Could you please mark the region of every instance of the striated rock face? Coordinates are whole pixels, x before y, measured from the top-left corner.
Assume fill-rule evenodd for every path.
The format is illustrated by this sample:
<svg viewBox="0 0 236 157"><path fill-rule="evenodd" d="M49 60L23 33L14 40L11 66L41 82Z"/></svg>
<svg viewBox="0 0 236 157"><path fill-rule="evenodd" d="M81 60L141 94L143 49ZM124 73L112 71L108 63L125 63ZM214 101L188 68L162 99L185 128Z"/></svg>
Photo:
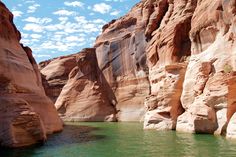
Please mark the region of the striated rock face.
<svg viewBox="0 0 236 157"><path fill-rule="evenodd" d="M76 65L76 54L72 55L57 58L39 63L39 67L42 75L43 81L43 85L47 96L55 103L57 99L60 94L62 89L67 82L68 80L68 76L71 71Z"/></svg>
<svg viewBox="0 0 236 157"><path fill-rule="evenodd" d="M149 19L148 13L150 8L146 6L152 4L147 4L139 3L126 15L118 20L114 20L109 23L103 27L103 33L97 38L95 46L98 60L98 64L107 81L109 85L112 89L116 97L115 105L118 112L117 117L119 121L138 121L143 120L144 112L144 102L145 98L150 94L150 87L148 77L148 67L147 67L145 50L147 42L145 36L145 26Z"/></svg>
<svg viewBox="0 0 236 157"><path fill-rule="evenodd" d="M42 86L41 77L36 63L32 55L30 48L21 46L19 42L20 38L20 34L13 23L13 16L1 1L0 3L0 74L0 146L13 147L27 146L38 142L46 140L46 134L47 134L62 130L62 123L59 117L53 104L46 96Z"/></svg>
<svg viewBox="0 0 236 157"><path fill-rule="evenodd" d="M67 83L63 88L61 93L56 102L55 105L58 111L62 117L65 121L115 121L116 119L115 115L116 113L115 107L113 105L116 100L109 99L109 95L112 92L99 68L98 67L95 49L85 49L76 55L76 60L77 66L71 71L69 75L69 79Z"/></svg>
<svg viewBox="0 0 236 157"><path fill-rule="evenodd" d="M192 55L186 73L181 100L183 106L186 111L178 118L177 127L177 131L183 131L201 133L207 133L224 134L227 126L227 123L235 111L235 107L232 107L232 99L228 98L228 96L233 84L228 83L234 74L232 72L235 68L235 45L235 24L236 20L235 15L235 1L230 0L228 1L221 0L219 1L198 1L191 23L192 29L191 27L190 35L192 46ZM228 110L228 116L226 115Z"/></svg>
<svg viewBox="0 0 236 157"><path fill-rule="evenodd" d="M191 42L188 35L191 28L191 21L196 5L196 0L181 0L171 1L163 0L151 2L154 8L151 13L149 22L146 29L146 36L149 41L146 50L149 69L149 78L151 86L151 96L147 98L145 103L147 112L145 116L144 127L146 129L156 129L158 130L175 129L177 117L184 111L181 105L180 98L182 91L182 86L184 79L187 64L187 60L191 53L190 46L191 48Z"/></svg>
<svg viewBox="0 0 236 157"><path fill-rule="evenodd" d="M228 137L234 137L234 118L231 118L234 114L236 110L235 104L236 50L235 38L236 39L235 25L236 4L235 0L219 0L215 1L205 0L141 0L141 2L134 6L130 12L126 15L105 25L102 34L97 38L95 46L98 66L99 75L96 71L88 77L100 78L102 76L102 81L94 78L92 82L98 83L99 89L95 92L104 93L101 89L109 89L109 92L105 92L106 98L102 96L98 99L113 105L117 111L117 121L137 121L144 120L144 128L161 130L174 129L180 131L196 133L227 134ZM68 84L71 82L71 87L65 86L62 93L73 92L73 100L78 95L81 100L87 97L82 93L88 89L84 87L84 82L80 79L76 79L73 77L69 79ZM59 106L60 110L65 116L68 115L63 106L67 106L64 100L70 101L68 97L57 101L62 102ZM83 86L84 90L76 93L75 90L71 90L73 82L79 82L76 86ZM95 66L90 61L89 66ZM86 85L90 89L94 86ZM73 70L71 74L78 72ZM49 72L46 77L52 72Z"/></svg>

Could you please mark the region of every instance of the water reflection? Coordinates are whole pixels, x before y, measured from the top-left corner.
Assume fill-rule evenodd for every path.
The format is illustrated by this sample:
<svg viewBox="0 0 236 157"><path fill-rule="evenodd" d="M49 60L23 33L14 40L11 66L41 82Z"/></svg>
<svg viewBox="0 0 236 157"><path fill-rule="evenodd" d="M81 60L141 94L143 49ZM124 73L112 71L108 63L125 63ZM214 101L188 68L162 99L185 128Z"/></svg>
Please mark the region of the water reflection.
<svg viewBox="0 0 236 157"><path fill-rule="evenodd" d="M25 149L13 150L15 151L7 150L0 150L0 157L230 157L236 156L236 142L227 140L224 138L211 135L207 135L201 134L201 135L181 133L173 131L165 131L161 132L153 130L151 131L144 131L142 128L142 124L136 123L72 123L67 125L62 133L51 136L47 142L42 146L37 146Z"/></svg>
<svg viewBox="0 0 236 157"><path fill-rule="evenodd" d="M95 127L84 126L72 125L65 125L64 128L63 132L51 135L49 137L47 142L43 144L39 144L29 147L25 148L15 149L14 150L5 148L0 148L0 157L27 157L40 156L40 153L41 155L43 151L48 151L44 149L53 149L54 147L59 148L61 148L65 146L69 147L70 146L88 142L93 141L104 139L106 137L103 135L94 135L90 132L99 130L99 128Z"/></svg>

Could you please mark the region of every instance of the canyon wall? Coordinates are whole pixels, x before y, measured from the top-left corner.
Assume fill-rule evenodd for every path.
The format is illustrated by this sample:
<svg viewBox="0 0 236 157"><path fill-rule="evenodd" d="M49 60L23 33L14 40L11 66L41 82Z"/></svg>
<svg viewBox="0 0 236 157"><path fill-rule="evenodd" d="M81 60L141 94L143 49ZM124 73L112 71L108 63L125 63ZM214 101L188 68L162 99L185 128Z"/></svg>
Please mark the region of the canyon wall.
<svg viewBox="0 0 236 157"><path fill-rule="evenodd" d="M47 137L46 135L58 131L62 131L62 123L53 104L46 96L42 85L40 72L39 72L37 64L32 56L32 52L29 47L25 47L19 43L21 36L13 23L13 16L3 3L0 1L0 146L11 147L27 146L41 141L41 142L45 141Z"/></svg>
<svg viewBox="0 0 236 157"><path fill-rule="evenodd" d="M144 115L145 109L143 104L145 99L150 93L150 87L148 77L148 68L147 66L145 49L147 44L145 36L145 26L149 19L149 8L146 8L143 3L139 3L126 15L120 19L114 20L109 23L103 27L103 31L101 35L97 38L95 46L98 62L99 67L104 75L109 85L112 89L116 97L114 101L117 111L117 119L120 121L142 121Z"/></svg>
<svg viewBox="0 0 236 157"><path fill-rule="evenodd" d="M115 117L116 111L114 105L112 101L114 99L109 99L109 95L112 96L111 93L113 93L106 81L103 75L98 67L95 49L91 48L92 49L83 49L80 53L76 55L76 65L70 73L68 81L62 90L55 104L55 105L63 120L68 121L116 121L116 115Z"/></svg>
<svg viewBox="0 0 236 157"><path fill-rule="evenodd" d="M98 83L98 88L110 89L105 98L101 96L101 100L115 108L117 113L116 117L118 121L144 121L144 129L168 130L172 129L180 131L195 133L203 133L220 134L225 135L229 138L236 138L235 118L231 118L236 111L235 102L236 53L235 44L235 24L236 4L235 0L220 0L216 1L204 0L143 0L133 7L128 14L105 25L101 34L97 39L94 47L96 52L98 68L95 69L100 73L89 74L89 78L91 77L102 76L102 80L85 78L90 81ZM79 82L76 86L84 86L84 82L79 79L74 79L73 77L69 79L68 84ZM84 100L84 93L72 91L79 99L75 102L81 106L78 100ZM70 91L68 85L63 88L62 92L64 96L69 97L70 94L64 94ZM102 96L103 90L97 90ZM93 63L86 62L92 67ZM88 108L92 107L86 102ZM80 60L76 64L82 64ZM41 70L47 76L46 71ZM69 103L68 106L75 103ZM80 65L80 69L84 69Z"/></svg>
<svg viewBox="0 0 236 157"><path fill-rule="evenodd" d="M67 82L68 80L68 76L71 71L76 65L76 54L72 54L74 55L64 56L42 62L39 64L39 68L41 72L42 76L42 80L45 91L48 97L55 103L62 90L62 89Z"/></svg>

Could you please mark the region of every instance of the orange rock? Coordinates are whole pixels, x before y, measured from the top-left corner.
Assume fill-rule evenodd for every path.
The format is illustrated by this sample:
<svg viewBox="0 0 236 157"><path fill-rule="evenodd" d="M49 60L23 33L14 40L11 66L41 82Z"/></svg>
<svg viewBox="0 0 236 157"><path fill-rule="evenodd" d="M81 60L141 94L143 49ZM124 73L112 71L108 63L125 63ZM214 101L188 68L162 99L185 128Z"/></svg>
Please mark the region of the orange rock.
<svg viewBox="0 0 236 157"><path fill-rule="evenodd" d="M76 54L72 55L60 57L50 60L39 63L39 65L43 80L43 85L47 96L55 103L62 90L62 89L67 82L68 80L68 76L71 71L76 65Z"/></svg>
<svg viewBox="0 0 236 157"><path fill-rule="evenodd" d="M230 94L231 85L226 82L232 77L230 74L235 68L235 47L236 45L234 39L235 33L235 1L225 1L221 0L219 1L199 1L194 13L191 24L192 27L190 32L190 36L192 44L192 55L186 73L181 100L183 106L186 112L179 117L178 116L177 129L179 131L185 131L201 133L207 133L224 134L226 133L227 123L235 111L232 107L227 107L229 99L227 99L227 95ZM226 116L228 111L228 117Z"/></svg>
<svg viewBox="0 0 236 157"><path fill-rule="evenodd" d="M108 94L112 93L110 88L107 84L106 80L105 80L103 75L99 69L97 63L95 49L83 49L80 53L76 55L77 65L71 72L67 84L63 87L62 91L55 104L58 111L62 116L63 120L68 121L117 121L115 116L116 112L115 108L113 104L116 100L109 99Z"/></svg>
<svg viewBox="0 0 236 157"><path fill-rule="evenodd" d="M115 105L118 112L117 117L119 121L138 121L143 120L144 112L144 102L145 98L149 95L150 91L150 87L148 77L148 68L146 62L146 57L145 50L147 42L146 43L145 30L146 25L149 19L152 3L149 1L144 3L142 2L136 5L128 14L121 18L113 21L103 27L103 31L101 35L97 38L95 46L99 66L109 85L112 89L117 101Z"/></svg>
<svg viewBox="0 0 236 157"><path fill-rule="evenodd" d="M42 86L41 77L36 63L32 55L30 48L22 46L19 42L20 38L20 34L13 23L13 16L1 1L0 4L0 22L1 20L0 31L0 98L0 145L8 147L17 147L30 145L46 139L46 134L47 134L62 130L62 122L59 117L53 104L46 96Z"/></svg>

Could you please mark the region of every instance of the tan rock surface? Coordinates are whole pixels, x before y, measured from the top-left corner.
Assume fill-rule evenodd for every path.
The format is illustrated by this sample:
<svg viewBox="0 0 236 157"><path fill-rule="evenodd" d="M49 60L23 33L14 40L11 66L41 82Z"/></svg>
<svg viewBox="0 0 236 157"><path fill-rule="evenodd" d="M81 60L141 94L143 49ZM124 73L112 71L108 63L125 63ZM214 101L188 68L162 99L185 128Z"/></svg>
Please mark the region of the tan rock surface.
<svg viewBox="0 0 236 157"><path fill-rule="evenodd" d="M192 26L190 33L192 44L192 55L186 73L181 100L183 106L186 111L178 118L177 127L177 131L184 131L202 133L207 133L224 134L227 126L227 122L231 117L233 113L230 113L227 118L227 107L228 101L227 96L229 93L229 87L228 80L232 77L230 73L235 69L235 18L235 1L225 1L221 0L219 1L199 1L193 16L191 24Z"/></svg>
<svg viewBox="0 0 236 157"><path fill-rule="evenodd" d="M62 123L52 102L47 98L43 89L40 74L38 68L31 51L28 47L23 47L19 42L20 38L20 34L13 23L13 16L1 1L0 4L0 68L0 133L0 146L13 147L17 147L29 145L45 140L47 134L62 130Z"/></svg>
<svg viewBox="0 0 236 157"><path fill-rule="evenodd" d="M95 46L98 60L98 64L106 79L108 83L113 90L117 101L115 105L118 112L117 117L119 121L138 121L143 120L144 112L144 103L145 97L149 95L150 91L150 87L148 79L148 70L146 62L146 57L145 50L147 42L145 36L145 27L148 22L149 18L149 14L152 4L149 0L148 2L138 4L126 15L117 20L113 20L108 24L103 27L103 31L101 35L97 38Z"/></svg>
<svg viewBox="0 0 236 157"><path fill-rule="evenodd" d="M114 100L109 99L108 94L112 92L109 86L105 86L106 82L107 83L98 67L96 56L95 49L83 49L80 53L76 55L77 65L71 72L69 76L69 79L66 85L64 86L62 91L55 104L58 111L62 117L65 121L115 121L116 119L115 115L116 113L115 107L113 105Z"/></svg>
<svg viewBox="0 0 236 157"><path fill-rule="evenodd" d="M120 121L140 121L144 120L144 128L161 130L174 129L187 132L225 134L227 127L229 121L236 110L235 103L235 81L236 61L236 46L235 41L236 37L235 26L235 0L220 0L216 1L204 0L143 0L134 6L128 14L105 25L102 34L97 38L95 46L97 58L98 66L105 79L99 83L99 88L104 89L110 89L105 100L110 102L117 110L117 119ZM78 95L84 102L85 94L73 91L74 97ZM80 80L70 79L71 85L78 80L84 87L84 82ZM72 87L65 88L65 92Z"/></svg>
<svg viewBox="0 0 236 157"><path fill-rule="evenodd" d="M227 127L227 131L226 138L231 139L236 139L236 113L234 113L229 122Z"/></svg>
<svg viewBox="0 0 236 157"><path fill-rule="evenodd" d="M191 42L188 35L191 28L191 21L196 5L196 1L192 0L181 0L171 1L163 0L157 1L157 0L152 3L154 8L150 16L149 22L146 29L146 36L149 41L146 49L149 71L149 78L151 86L151 97L146 99L146 106L147 112L145 116L144 127L146 129L156 129L158 130L175 129L177 117L184 111L181 105L180 98L182 91L182 86L184 79L188 57L191 53L190 46L191 48Z"/></svg>
<svg viewBox="0 0 236 157"><path fill-rule="evenodd" d="M43 80L43 86L47 95L55 104L56 100L60 94L62 89L67 82L68 80L68 76L71 71L76 65L76 54L74 54L72 55L59 57L51 60L46 61L39 63L40 72L41 72Z"/></svg>

